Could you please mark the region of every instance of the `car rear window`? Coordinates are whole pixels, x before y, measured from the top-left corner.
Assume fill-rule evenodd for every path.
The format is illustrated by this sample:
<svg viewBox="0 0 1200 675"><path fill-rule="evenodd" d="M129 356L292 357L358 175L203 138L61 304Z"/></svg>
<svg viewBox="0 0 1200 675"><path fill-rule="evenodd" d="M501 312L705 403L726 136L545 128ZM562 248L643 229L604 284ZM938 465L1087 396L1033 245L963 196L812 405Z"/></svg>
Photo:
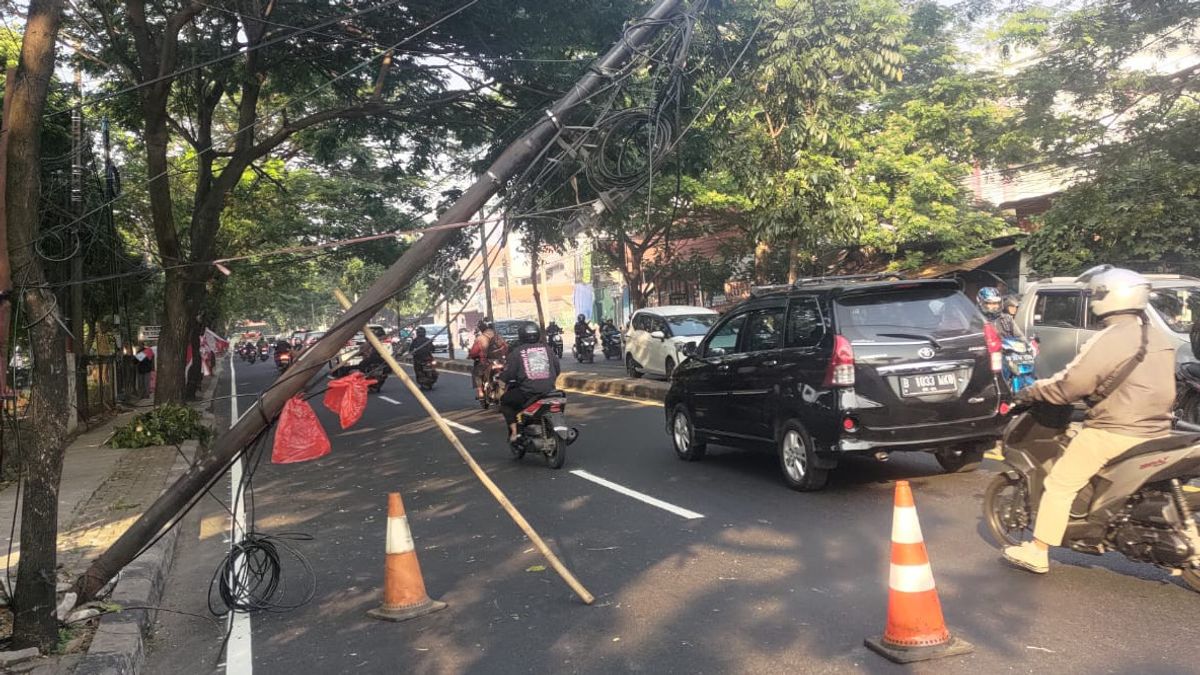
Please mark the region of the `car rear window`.
<svg viewBox="0 0 1200 675"><path fill-rule="evenodd" d="M835 315L841 333L851 340L877 340L900 339L909 336L923 336L942 338L982 332L984 323L982 316L973 304L961 293L955 290L935 289L908 289L842 297L835 304Z"/></svg>
<svg viewBox="0 0 1200 675"><path fill-rule="evenodd" d="M696 315L677 315L663 317L669 325L673 336L704 336L720 316L716 314L698 314Z"/></svg>

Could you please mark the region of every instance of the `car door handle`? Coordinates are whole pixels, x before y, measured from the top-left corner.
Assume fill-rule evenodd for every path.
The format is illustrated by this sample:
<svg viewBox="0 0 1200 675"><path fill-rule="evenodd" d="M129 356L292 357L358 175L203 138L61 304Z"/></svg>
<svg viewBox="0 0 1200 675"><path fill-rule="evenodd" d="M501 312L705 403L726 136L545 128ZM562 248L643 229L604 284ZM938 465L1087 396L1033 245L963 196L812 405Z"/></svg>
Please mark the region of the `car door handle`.
<svg viewBox="0 0 1200 675"><path fill-rule="evenodd" d="M778 361L776 360L768 360L761 363L761 365L765 367L772 367L778 365Z"/></svg>
<svg viewBox="0 0 1200 675"><path fill-rule="evenodd" d="M728 371L731 367L730 365L726 364L721 364L716 368L720 371Z"/></svg>

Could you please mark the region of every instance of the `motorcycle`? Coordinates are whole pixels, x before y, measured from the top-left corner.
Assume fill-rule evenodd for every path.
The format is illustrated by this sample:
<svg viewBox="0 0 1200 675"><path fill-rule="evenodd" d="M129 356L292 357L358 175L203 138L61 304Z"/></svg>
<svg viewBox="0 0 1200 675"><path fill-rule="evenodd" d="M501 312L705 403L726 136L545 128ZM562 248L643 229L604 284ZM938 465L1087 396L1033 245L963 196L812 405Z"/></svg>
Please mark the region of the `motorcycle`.
<svg viewBox="0 0 1200 675"><path fill-rule="evenodd" d="M489 363L486 377L483 388L483 397L480 401L481 407L485 410L494 405L498 405L501 397L504 392L504 386L500 381L499 376L505 365L503 360L497 359L492 359Z"/></svg>
<svg viewBox="0 0 1200 675"><path fill-rule="evenodd" d="M580 363L586 362L593 363L595 354L596 338L591 334L578 337L573 346L573 357Z"/></svg>
<svg viewBox="0 0 1200 675"><path fill-rule="evenodd" d="M248 363L252 364L257 360L258 354L257 349L251 345L246 345L240 351L242 359Z"/></svg>
<svg viewBox="0 0 1200 675"><path fill-rule="evenodd" d="M622 341L620 333L613 331L614 332L604 333L601 340L602 346L602 351L606 360L613 358L620 358L622 355Z"/></svg>
<svg viewBox="0 0 1200 675"><path fill-rule="evenodd" d="M264 361L268 360L270 353L270 348L265 345L258 348L258 356L259 360Z"/></svg>
<svg viewBox="0 0 1200 675"><path fill-rule="evenodd" d="M1200 362L1188 362L1179 365L1176 374L1177 392L1175 405L1177 418L1189 424L1200 424Z"/></svg>
<svg viewBox="0 0 1200 675"><path fill-rule="evenodd" d="M279 373L283 373L291 365L292 359L292 354L289 352L277 352L275 356L275 364Z"/></svg>
<svg viewBox="0 0 1200 675"><path fill-rule="evenodd" d="M1200 474L1200 426L1178 423L1180 429L1166 437L1144 441L1108 463L1076 497L1062 544L1077 552L1099 555L1114 549L1133 561L1151 563L1180 576L1191 589L1200 592L1200 528L1195 511L1200 510L1200 493L1185 493L1182 485ZM983 516L993 538L1002 546L1019 544L1033 525L1048 473L1065 448L1073 407L1038 403L1016 414L1007 426L1002 440L1005 467L984 492Z"/></svg>
<svg viewBox="0 0 1200 675"><path fill-rule="evenodd" d="M564 351L562 333L553 333L548 336L550 346L552 350L559 359L561 359Z"/></svg>
<svg viewBox="0 0 1200 675"><path fill-rule="evenodd" d="M1036 337L1027 341L1018 337L1007 337L1002 340L1002 374L1005 381L1009 384L1010 390L1013 394L1032 385L1036 380L1034 372L1039 343Z"/></svg>
<svg viewBox="0 0 1200 675"><path fill-rule="evenodd" d="M559 469L565 464L567 446L575 442L578 437L578 430L567 427L565 418L566 402L566 393L556 390L534 398L517 416L518 438L511 443L511 451L516 459L522 459L527 452L539 452L544 456L550 468Z"/></svg>
<svg viewBox="0 0 1200 675"><path fill-rule="evenodd" d="M416 381L419 387L425 390L432 390L438 378L437 363L435 359L428 359L424 361L414 361L413 366Z"/></svg>

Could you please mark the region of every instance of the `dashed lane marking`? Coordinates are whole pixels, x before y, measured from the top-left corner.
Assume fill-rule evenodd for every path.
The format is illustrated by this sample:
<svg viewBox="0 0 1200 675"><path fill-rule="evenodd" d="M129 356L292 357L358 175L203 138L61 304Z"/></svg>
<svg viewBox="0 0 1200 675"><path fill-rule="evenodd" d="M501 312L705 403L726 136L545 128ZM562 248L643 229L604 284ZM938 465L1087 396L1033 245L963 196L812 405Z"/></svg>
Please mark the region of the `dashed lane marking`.
<svg viewBox="0 0 1200 675"><path fill-rule="evenodd" d="M377 397L381 400L385 401L394 405L401 405L400 401L393 399L387 396L381 395Z"/></svg>
<svg viewBox="0 0 1200 675"><path fill-rule="evenodd" d="M669 503L600 477L582 469L569 471L570 473L579 477L656 507L662 509L686 519L695 519L704 518L704 515Z"/></svg>

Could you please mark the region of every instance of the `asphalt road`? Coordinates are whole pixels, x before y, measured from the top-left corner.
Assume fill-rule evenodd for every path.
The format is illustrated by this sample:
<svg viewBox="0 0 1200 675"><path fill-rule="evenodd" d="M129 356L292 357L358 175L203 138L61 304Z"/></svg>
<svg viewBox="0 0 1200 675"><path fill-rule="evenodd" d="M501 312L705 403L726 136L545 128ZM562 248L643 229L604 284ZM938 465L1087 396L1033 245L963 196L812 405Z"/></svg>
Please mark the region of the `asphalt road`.
<svg viewBox="0 0 1200 675"><path fill-rule="evenodd" d="M316 589L312 602L291 611L252 615L250 659L240 647L226 668L221 646L226 626L185 614L163 613L152 643L147 673L190 673L263 673L651 673L901 672L861 646L863 638L881 633L885 620L893 480L910 478L945 613L954 631L977 646L974 654L912 667L915 672L1194 673L1200 597L1148 566L1127 564L1118 556L1095 557L1056 551L1050 576L1040 577L1005 567L984 532L978 506L990 472L944 476L925 455L847 463L823 493L799 494L784 488L771 455L715 448L703 463L680 463L671 452L660 406L573 394L567 414L582 433L561 472L532 457L516 462L509 456L498 414L477 409L466 377L445 372L430 399L451 420L481 432L459 436L519 509L598 599L593 607L580 603L540 557L393 378L371 401L363 421L344 433L324 408L316 407L334 443L331 455L307 464L261 465L254 477L254 528L262 533L305 532L313 539L293 543L314 570ZM449 603L447 610L399 625L368 619L365 612L378 605L382 579L387 491L402 492L429 593ZM228 513L207 498L188 520L164 607L203 615L209 578L227 547ZM687 519L569 473L579 469L704 516ZM273 378L269 365L239 367L239 393L256 393ZM285 598L303 595L305 578L301 565L286 559ZM213 492L228 502L227 480Z"/></svg>

